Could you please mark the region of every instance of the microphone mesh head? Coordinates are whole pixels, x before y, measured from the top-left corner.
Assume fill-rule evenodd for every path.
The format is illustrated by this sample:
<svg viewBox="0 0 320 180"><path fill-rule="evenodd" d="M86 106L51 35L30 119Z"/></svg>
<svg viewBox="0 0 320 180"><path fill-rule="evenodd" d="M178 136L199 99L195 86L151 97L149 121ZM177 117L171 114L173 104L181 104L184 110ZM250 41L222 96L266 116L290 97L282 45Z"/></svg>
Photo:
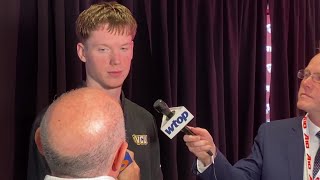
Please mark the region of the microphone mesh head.
<svg viewBox="0 0 320 180"><path fill-rule="evenodd" d="M153 105L154 108L157 112L162 113L167 109L169 109L169 108L165 102L160 99L158 99Z"/></svg>
<svg viewBox="0 0 320 180"><path fill-rule="evenodd" d="M174 114L172 111L171 113L171 111L166 103L160 99L158 99L153 105L154 109L158 112L161 113L166 116L170 119Z"/></svg>

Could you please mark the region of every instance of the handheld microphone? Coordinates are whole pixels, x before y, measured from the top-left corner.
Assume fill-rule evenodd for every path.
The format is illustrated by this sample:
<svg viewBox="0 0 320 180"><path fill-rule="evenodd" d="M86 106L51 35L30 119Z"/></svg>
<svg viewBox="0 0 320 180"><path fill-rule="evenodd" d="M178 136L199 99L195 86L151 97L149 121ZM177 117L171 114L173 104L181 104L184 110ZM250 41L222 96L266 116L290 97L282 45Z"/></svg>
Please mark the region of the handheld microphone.
<svg viewBox="0 0 320 180"><path fill-rule="evenodd" d="M120 170L121 173L127 166L129 166L133 161L128 151L127 150L123 161L122 162Z"/></svg>
<svg viewBox="0 0 320 180"><path fill-rule="evenodd" d="M168 120L172 118L175 114L175 111L171 111L166 103L160 99L158 99L153 105L153 106L157 112L161 113L168 118ZM196 135L186 126L180 130L186 134L191 135Z"/></svg>
<svg viewBox="0 0 320 180"><path fill-rule="evenodd" d="M154 109L158 112L163 114L164 115L162 121L161 129L171 140L180 130L183 132L188 135L195 135L186 125L192 120L194 116L184 107L183 106L170 108L168 106L165 102L160 99L158 99L153 105ZM209 150L207 153L211 156L213 156L213 153Z"/></svg>

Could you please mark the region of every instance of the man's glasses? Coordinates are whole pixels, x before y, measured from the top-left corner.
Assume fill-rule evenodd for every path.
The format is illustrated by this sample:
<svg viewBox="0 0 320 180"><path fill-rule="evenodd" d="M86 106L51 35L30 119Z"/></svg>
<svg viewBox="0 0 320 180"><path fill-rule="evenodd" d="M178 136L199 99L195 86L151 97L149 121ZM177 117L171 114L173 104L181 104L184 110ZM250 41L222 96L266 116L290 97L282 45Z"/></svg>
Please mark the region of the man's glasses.
<svg viewBox="0 0 320 180"><path fill-rule="evenodd" d="M300 79L304 80L310 77L311 75L312 80L317 83L320 83L320 73L314 73L312 74L309 70L301 69L303 70L299 70L297 74L297 77Z"/></svg>

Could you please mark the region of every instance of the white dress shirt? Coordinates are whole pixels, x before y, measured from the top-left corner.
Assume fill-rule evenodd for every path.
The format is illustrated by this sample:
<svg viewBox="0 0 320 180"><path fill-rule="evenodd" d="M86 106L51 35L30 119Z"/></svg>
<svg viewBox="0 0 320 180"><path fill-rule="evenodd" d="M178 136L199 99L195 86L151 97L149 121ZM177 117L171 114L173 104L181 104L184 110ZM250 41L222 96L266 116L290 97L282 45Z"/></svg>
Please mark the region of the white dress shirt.
<svg viewBox="0 0 320 180"><path fill-rule="evenodd" d="M206 166L204 166L204 165L201 161L197 159L197 169L199 173L201 173L205 171L211 164L210 164ZM212 160L212 164L214 164L214 158L216 157L212 156L211 155Z"/></svg>
<svg viewBox="0 0 320 180"><path fill-rule="evenodd" d="M310 139L309 144L310 142L310 147L309 151L310 155L314 158L311 159L312 168L313 168L314 161L317 151L319 147L320 141L318 137L316 136L317 132L319 132L320 131L320 127L318 127L308 118L307 117L308 128ZM307 169L306 158L305 160L306 156L305 154L304 161L304 178L302 179L308 179L307 176ZM311 173L313 170L313 169L311 169ZM318 173L319 175L319 172Z"/></svg>
<svg viewBox="0 0 320 180"><path fill-rule="evenodd" d="M44 180L116 180L112 177L108 176L103 176L92 178L61 178L48 175L46 175Z"/></svg>

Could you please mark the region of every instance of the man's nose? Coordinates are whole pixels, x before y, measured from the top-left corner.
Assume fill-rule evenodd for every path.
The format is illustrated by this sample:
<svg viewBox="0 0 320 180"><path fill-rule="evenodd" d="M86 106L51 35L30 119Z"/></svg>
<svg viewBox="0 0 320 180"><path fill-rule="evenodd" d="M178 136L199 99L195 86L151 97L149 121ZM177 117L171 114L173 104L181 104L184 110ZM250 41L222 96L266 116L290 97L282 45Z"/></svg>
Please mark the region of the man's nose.
<svg viewBox="0 0 320 180"><path fill-rule="evenodd" d="M117 65L121 63L120 57L119 53L112 53L111 59L110 63L113 65Z"/></svg>
<svg viewBox="0 0 320 180"><path fill-rule="evenodd" d="M304 79L303 78L302 84L305 86L309 86L307 87L311 86L311 85L313 82L312 83L313 79L311 78L313 78L311 74L310 76Z"/></svg>

